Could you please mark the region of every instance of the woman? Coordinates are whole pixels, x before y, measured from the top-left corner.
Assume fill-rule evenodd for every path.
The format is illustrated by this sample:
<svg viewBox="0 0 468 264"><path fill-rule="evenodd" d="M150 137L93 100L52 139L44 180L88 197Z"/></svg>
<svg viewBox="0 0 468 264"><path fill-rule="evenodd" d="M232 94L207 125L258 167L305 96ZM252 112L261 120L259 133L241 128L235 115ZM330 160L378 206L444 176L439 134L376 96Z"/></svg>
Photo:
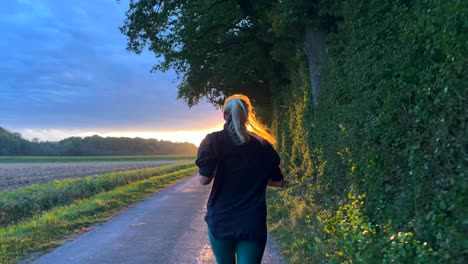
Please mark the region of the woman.
<svg viewBox="0 0 468 264"><path fill-rule="evenodd" d="M254 264L261 263L267 237L265 192L267 186L284 187L284 179L279 166L280 160L278 155L270 143L274 143L274 138L256 120L254 111L249 99L243 95L237 94L226 98L223 110L224 118L226 122L223 130L207 135L200 145L196 162L199 169L198 177L201 184L207 185L214 179L213 186L209 197L205 219L208 225L208 233L211 245L218 264L227 264L236 263L236 254L238 264Z"/></svg>

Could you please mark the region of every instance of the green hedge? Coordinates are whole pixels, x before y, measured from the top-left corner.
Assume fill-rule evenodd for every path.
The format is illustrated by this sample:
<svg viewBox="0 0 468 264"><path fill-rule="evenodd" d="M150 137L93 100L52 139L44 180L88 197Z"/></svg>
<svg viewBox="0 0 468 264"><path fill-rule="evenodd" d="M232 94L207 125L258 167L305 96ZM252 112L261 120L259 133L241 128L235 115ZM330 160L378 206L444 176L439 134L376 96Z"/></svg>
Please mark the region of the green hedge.
<svg viewBox="0 0 468 264"><path fill-rule="evenodd" d="M318 107L313 106L300 42L297 50L290 54L296 69L290 73L291 84L274 98L276 116L273 128L278 138L278 148L294 186L281 195L285 199L274 199L272 207L273 222L291 222L290 227L300 225L313 232L309 239L295 250L314 257L313 261L337 263L464 263L468 254L466 193L467 187L466 167L468 146L466 120L468 116L466 61L468 57L466 18L468 14L468 1L437 1L433 0L403 1L350 1L327 1L327 6L317 5L320 11L342 17L337 32L329 35L327 52L328 62L321 76L321 90ZM302 200L306 207L301 214L287 218L280 212L282 207L297 199Z"/></svg>
<svg viewBox="0 0 468 264"><path fill-rule="evenodd" d="M43 184L33 185L11 191L4 191L0 192L0 228L31 217L38 213L48 210L55 207L70 204L76 200L88 198L99 193L111 190L117 187L126 185L130 183L169 173L194 167L194 163L179 164L159 167L107 173L101 176L92 177L90 176L78 179L69 179Z"/></svg>

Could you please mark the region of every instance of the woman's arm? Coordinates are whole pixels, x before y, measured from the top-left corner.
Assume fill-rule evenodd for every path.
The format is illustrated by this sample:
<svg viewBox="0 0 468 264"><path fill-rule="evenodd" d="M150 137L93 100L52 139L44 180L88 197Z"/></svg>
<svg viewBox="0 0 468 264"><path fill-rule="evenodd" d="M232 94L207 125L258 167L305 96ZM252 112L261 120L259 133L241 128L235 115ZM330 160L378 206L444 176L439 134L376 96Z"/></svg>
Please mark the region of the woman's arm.
<svg viewBox="0 0 468 264"><path fill-rule="evenodd" d="M204 185L208 185L212 180L214 176L214 172L217 166L217 160L215 150L214 152L215 146L215 139L214 141L215 134L213 133L206 136L205 138L200 144L197 155L196 164L199 168L199 172L197 175L198 181L199 179L200 184Z"/></svg>
<svg viewBox="0 0 468 264"><path fill-rule="evenodd" d="M200 184L205 185L206 185L210 184L213 179L213 177L207 177L202 175L198 173L197 176L199 180Z"/></svg>

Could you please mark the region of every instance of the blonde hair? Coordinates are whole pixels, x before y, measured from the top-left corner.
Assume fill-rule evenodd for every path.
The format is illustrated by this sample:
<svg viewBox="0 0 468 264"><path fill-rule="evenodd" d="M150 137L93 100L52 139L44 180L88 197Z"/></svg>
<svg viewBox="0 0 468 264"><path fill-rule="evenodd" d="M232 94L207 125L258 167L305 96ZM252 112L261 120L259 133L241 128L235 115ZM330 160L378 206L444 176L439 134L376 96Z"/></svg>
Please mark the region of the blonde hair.
<svg viewBox="0 0 468 264"><path fill-rule="evenodd" d="M273 144L277 143L272 135L268 132L266 127L257 121L253 107L248 97L241 94L235 94L226 98L223 108L225 114L230 122L227 128L232 139L235 144L243 144L250 141L250 135L258 139L265 144L265 140Z"/></svg>

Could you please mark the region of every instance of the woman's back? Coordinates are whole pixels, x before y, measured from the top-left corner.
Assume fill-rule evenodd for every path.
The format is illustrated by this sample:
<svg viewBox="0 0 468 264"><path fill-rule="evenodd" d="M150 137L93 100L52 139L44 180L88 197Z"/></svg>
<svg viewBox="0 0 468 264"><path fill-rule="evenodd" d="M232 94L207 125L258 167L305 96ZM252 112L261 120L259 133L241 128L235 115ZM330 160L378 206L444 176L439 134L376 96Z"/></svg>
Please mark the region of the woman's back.
<svg viewBox="0 0 468 264"><path fill-rule="evenodd" d="M214 181L208 202L206 220L215 236L221 238L257 240L262 239L266 236L266 215L265 190L269 179L282 177L278 167L279 163L279 157L269 143L263 142L252 136L249 141L243 144L234 144L229 135L227 129L210 134L200 146L200 154L196 163L201 167L210 159L216 160L216 168L214 174Z"/></svg>
<svg viewBox="0 0 468 264"><path fill-rule="evenodd" d="M280 187L284 186L283 176L279 167L280 160L278 155L270 144L274 144L275 140L263 125L257 121L253 108L248 97L238 94L226 98L223 110L223 116L226 122L223 130L209 134L201 143L198 152L196 163L199 168L199 182L205 186L214 180L207 206L207 211L205 219L208 225L208 234L212 248L218 263L235 263L236 256L238 263L261 263L263 253L267 238L265 191L267 186Z"/></svg>

